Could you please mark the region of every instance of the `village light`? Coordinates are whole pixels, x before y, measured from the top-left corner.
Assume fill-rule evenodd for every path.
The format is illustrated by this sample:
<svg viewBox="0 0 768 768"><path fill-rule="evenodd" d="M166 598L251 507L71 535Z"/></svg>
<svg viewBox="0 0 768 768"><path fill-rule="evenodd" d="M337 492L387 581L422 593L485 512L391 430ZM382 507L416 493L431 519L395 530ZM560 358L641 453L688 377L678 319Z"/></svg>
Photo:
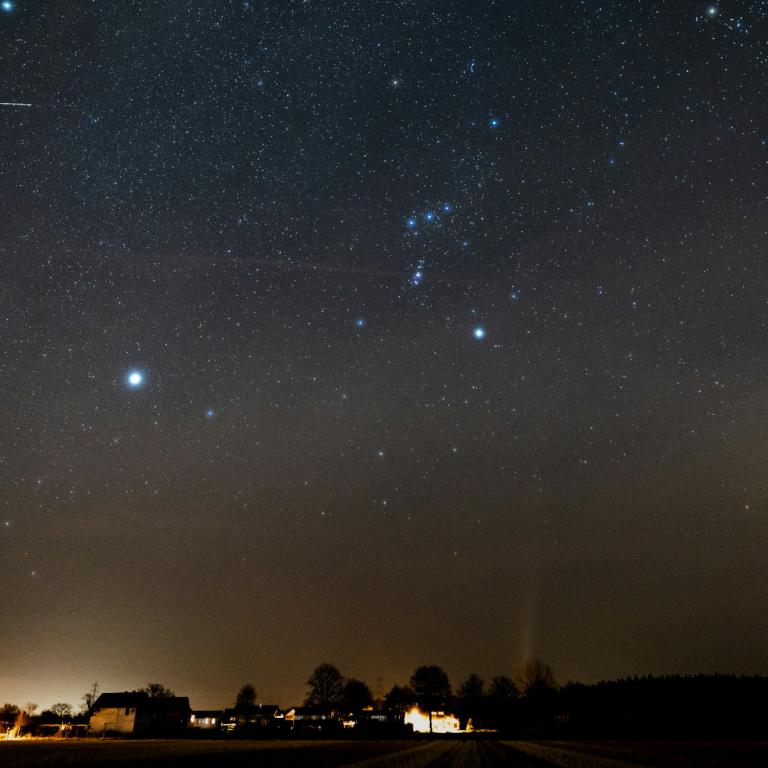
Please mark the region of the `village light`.
<svg viewBox="0 0 768 768"><path fill-rule="evenodd" d="M431 729L429 714L422 713L416 705L405 714L404 723L412 726L414 732L419 733L463 733L458 718L452 715L441 712L433 712L431 719Z"/></svg>

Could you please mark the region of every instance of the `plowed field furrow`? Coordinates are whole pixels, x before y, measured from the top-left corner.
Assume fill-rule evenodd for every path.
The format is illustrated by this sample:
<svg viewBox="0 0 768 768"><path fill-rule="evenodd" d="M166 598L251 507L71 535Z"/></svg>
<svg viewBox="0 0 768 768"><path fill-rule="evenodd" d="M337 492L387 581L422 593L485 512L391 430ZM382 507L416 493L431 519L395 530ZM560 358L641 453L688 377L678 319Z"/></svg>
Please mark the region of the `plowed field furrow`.
<svg viewBox="0 0 768 768"><path fill-rule="evenodd" d="M432 742L399 751L394 754L384 755L349 764L345 764L344 768L421 768L435 765L434 761L441 758L453 748L454 744L447 742Z"/></svg>
<svg viewBox="0 0 768 768"><path fill-rule="evenodd" d="M540 745L559 748L583 755L587 755L593 763L598 758L609 758L617 760L623 764L647 766L649 768L766 768L768 764L768 748L764 743L744 742L647 742L560 742Z"/></svg>
<svg viewBox="0 0 768 768"><path fill-rule="evenodd" d="M542 759L514 749L510 746L496 741L487 741L481 743L482 765L491 768L551 768L552 764Z"/></svg>
<svg viewBox="0 0 768 768"><path fill-rule="evenodd" d="M502 743L512 750L538 759L549 765L559 768L636 768L645 764L636 759L618 759L611 757L600 756L587 751L582 752L547 743L526 742L516 741Z"/></svg>
<svg viewBox="0 0 768 768"><path fill-rule="evenodd" d="M157 768L762 768L768 767L768 742L576 742L498 741L468 738L461 740L448 739L387 741L381 740L211 741L173 740L117 741L84 740L78 741L31 740L23 742L0 742L0 768L94 768L98 766Z"/></svg>

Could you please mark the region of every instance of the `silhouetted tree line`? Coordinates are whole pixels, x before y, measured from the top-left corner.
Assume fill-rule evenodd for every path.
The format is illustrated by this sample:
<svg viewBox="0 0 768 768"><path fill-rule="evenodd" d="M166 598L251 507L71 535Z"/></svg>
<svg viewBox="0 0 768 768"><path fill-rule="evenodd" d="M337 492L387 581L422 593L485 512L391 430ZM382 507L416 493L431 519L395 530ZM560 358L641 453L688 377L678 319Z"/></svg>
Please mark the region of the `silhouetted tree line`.
<svg viewBox="0 0 768 768"><path fill-rule="evenodd" d="M320 664L309 678L304 708L308 725L322 733L342 733L342 721L352 719L358 723L351 735L403 735L403 717L415 705L432 720L433 713L444 712L458 716L462 726L479 732L493 731L512 738L597 738L601 739L764 738L768 735L768 677L717 675L638 677L588 684L570 682L560 687L549 664L534 659L521 667L511 676L496 676L488 683L472 672L454 692L446 672L437 665L418 666L406 685L395 684L386 694L375 699L369 687L361 679L345 678L333 664ZM95 683L82 698L82 710L77 714L69 704L59 703L38 714L36 704L28 703L22 707L7 703L0 708L0 734L52 734L57 726L64 731L86 726L99 690ZM255 687L249 682L239 690L232 713L238 726L233 734L247 737L301 735L301 729L288 731L287 722L269 724L256 699ZM160 684L152 683L142 690L153 697L167 697L173 693Z"/></svg>
<svg viewBox="0 0 768 768"><path fill-rule="evenodd" d="M756 676L702 675L692 676L635 677L589 685L571 682L558 693L558 711L568 717L558 728L569 736L611 738L763 738L768 734L768 678Z"/></svg>
<svg viewBox="0 0 768 768"><path fill-rule="evenodd" d="M513 677L497 676L488 684L475 673L470 674L454 694L448 675L439 665L418 666L406 685L395 684L380 701L375 701L368 686L359 680L345 678L335 666L325 663L317 667L307 681L308 689L304 705L324 714L345 717L364 716L366 711L386 712L388 727L400 725L407 711L416 706L428 716L431 728L433 714L439 712L456 714L464 728L506 730L534 730L544 733L557 721L559 692L551 666L535 659L520 667Z"/></svg>
<svg viewBox="0 0 768 768"><path fill-rule="evenodd" d="M459 691L457 710L464 718L472 717L475 727L497 728L508 735L570 738L764 738L768 733L768 678L755 676L715 675L638 677L588 684L570 682L560 688L556 683L549 667L533 661L516 675L511 688L506 678L496 678L486 693L471 675Z"/></svg>
<svg viewBox="0 0 768 768"><path fill-rule="evenodd" d="M406 686L397 684L375 705L390 715L390 720L398 721L415 704L425 713L441 711L457 714L464 729L469 725L476 731L494 730L513 737L609 738L764 738L768 733L768 678L756 676L715 675L636 677L593 684L569 683L560 687L549 664L532 659L510 676L496 676L488 684L477 674L471 673L454 692L446 673L438 666L417 667ZM309 679L310 691L306 703L317 702L317 673ZM343 678L333 665L321 665L317 671L332 669L340 692L343 688ZM340 696L334 706L351 714L353 710Z"/></svg>

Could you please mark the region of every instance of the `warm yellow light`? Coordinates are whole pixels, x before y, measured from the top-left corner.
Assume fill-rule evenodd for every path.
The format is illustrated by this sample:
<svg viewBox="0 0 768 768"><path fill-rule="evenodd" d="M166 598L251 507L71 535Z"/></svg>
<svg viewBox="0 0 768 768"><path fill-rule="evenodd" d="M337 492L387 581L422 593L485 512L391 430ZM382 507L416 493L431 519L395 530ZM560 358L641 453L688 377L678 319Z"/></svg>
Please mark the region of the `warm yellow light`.
<svg viewBox="0 0 768 768"><path fill-rule="evenodd" d="M462 732L458 718L452 715L441 712L432 712L431 733L458 733ZM405 714L404 723L412 726L415 733L430 733L430 718L428 713L423 713L415 706Z"/></svg>

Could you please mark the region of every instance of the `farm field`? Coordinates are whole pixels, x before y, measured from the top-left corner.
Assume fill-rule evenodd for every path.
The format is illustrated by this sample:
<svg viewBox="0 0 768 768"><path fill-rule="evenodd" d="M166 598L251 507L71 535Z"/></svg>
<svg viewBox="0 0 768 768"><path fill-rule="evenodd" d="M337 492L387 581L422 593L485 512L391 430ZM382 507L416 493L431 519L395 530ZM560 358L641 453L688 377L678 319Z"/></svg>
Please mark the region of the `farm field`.
<svg viewBox="0 0 768 768"><path fill-rule="evenodd" d="M297 768L304 766L363 768L474 768L505 766L513 768L629 768L641 766L660 767L664 766L722 768L729 766L752 768L768 766L768 742L540 742L468 740L405 741L171 741L160 740L118 741L84 740L72 741L32 740L0 743L0 768L75 768L79 766L125 766L203 768Z"/></svg>

